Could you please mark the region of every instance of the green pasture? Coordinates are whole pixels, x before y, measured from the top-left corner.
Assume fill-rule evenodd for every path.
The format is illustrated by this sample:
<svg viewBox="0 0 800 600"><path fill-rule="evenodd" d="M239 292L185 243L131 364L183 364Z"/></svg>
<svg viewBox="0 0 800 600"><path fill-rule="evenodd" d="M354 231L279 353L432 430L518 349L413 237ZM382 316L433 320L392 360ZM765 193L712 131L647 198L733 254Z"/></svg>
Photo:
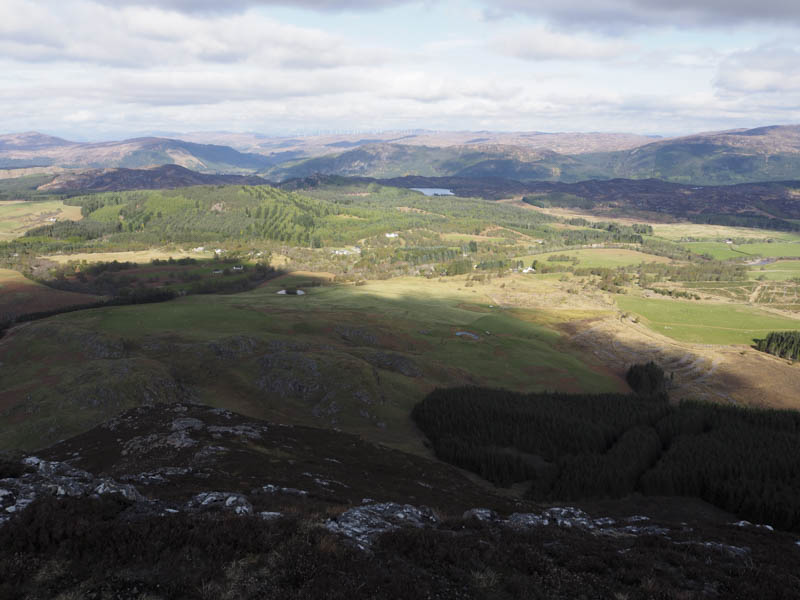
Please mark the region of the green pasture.
<svg viewBox="0 0 800 600"><path fill-rule="evenodd" d="M688 249L698 254L706 253L719 260L725 260L735 258L752 260L760 257L769 258L796 257L800 258L800 242L783 241L770 243L764 242L745 244L728 244L724 242L691 242L682 244Z"/></svg>
<svg viewBox="0 0 800 600"><path fill-rule="evenodd" d="M748 274L751 279L758 279L762 277L767 280L776 281L783 281L800 277L800 260L789 260L787 261L779 261L761 266L752 267Z"/></svg>
<svg viewBox="0 0 800 600"><path fill-rule="evenodd" d="M612 248L594 248L590 249L568 250L516 257L512 260L522 260L527 267L534 260L550 265L572 265L568 262L548 261L549 256L564 255L577 258L578 262L576 267L592 268L599 267L612 268L635 265L645 262L669 262L665 258L632 250Z"/></svg>
<svg viewBox="0 0 800 600"><path fill-rule="evenodd" d="M800 329L800 320L773 315L750 307L732 304L715 304L686 301L651 299L629 296L619 296L616 301L621 310L639 315L648 326L655 331L680 341L707 344L752 344L754 338L761 338L771 331Z"/></svg>

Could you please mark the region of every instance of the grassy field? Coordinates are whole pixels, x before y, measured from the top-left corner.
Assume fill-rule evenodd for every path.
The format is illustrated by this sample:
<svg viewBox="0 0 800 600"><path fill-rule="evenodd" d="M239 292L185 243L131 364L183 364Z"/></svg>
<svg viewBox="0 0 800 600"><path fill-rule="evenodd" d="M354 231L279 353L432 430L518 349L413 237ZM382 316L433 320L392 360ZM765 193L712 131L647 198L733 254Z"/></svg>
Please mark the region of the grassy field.
<svg viewBox="0 0 800 600"><path fill-rule="evenodd" d="M762 277L767 280L781 281L800 277L800 260L790 260L786 261L779 261L758 267L753 267L749 273L750 279L757 279Z"/></svg>
<svg viewBox="0 0 800 600"><path fill-rule="evenodd" d="M707 253L716 259L723 260L734 258L751 259L762 257L769 258L796 257L800 258L800 243L788 241L781 242L742 244L728 244L724 242L693 242L682 244L686 247L696 253L701 254Z"/></svg>
<svg viewBox="0 0 800 600"><path fill-rule="evenodd" d="M566 264L570 263L549 262L548 257L556 255L563 255L578 258L577 267L603 267L612 268L639 264L643 262L658 262L663 263L670 262L667 258L626 249L604 248L593 248L589 249L559 251L534 255L527 255L515 258L514 260L522 260L527 267L534 260L553 265Z"/></svg>
<svg viewBox="0 0 800 600"><path fill-rule="evenodd" d="M682 239L691 238L705 240L723 240L728 238L735 239L762 239L769 238L781 241L800 241L800 235L793 233L769 231L759 229L688 223L652 223L654 235L672 241L678 241Z"/></svg>
<svg viewBox="0 0 800 600"><path fill-rule="evenodd" d="M648 299L632 296L618 296L617 303L621 310L639 315L648 326L659 333L680 341L707 344L752 344L754 338L761 338L771 331L800 329L800 320L773 315L750 307L731 304L717 304L655 299Z"/></svg>
<svg viewBox="0 0 800 600"><path fill-rule="evenodd" d="M0 320L24 314L51 310L63 307L91 303L98 300L98 297L82 294L51 289L28 279L16 271L4 269L0 269Z"/></svg>
<svg viewBox="0 0 800 600"><path fill-rule="evenodd" d="M213 257L213 251L195 252L178 249L150 249L143 251L105 252L87 253L61 254L48 255L41 257L62 264L72 261L86 261L90 263L99 262L110 262L114 261L123 262L148 263L155 259L165 260L171 258L177 259L187 257L199 259Z"/></svg>
<svg viewBox="0 0 800 600"><path fill-rule="evenodd" d="M169 399L187 384L195 399L254 416L285 422L333 426L403 449L425 452L409 416L411 407L435 387L470 384L503 387L525 391L542 390L582 391L625 390L625 384L593 360L566 348L553 325L574 318L573 312L490 308L492 284L478 290L463 287L464 279L440 281L420 278L403 278L355 285L306 286L312 279L307 274L284 276L250 292L232 295L190 296L166 303L105 308L62 315L33 324L8 337L0 347L0 412L0 448L15 445L35 447L103 420L141 395ZM308 293L303 296L277 295L277 291L296 285ZM109 360L109 348L118 348L118 355ZM91 404L99 394L103 399L99 405Z"/></svg>
<svg viewBox="0 0 800 600"><path fill-rule="evenodd" d="M67 206L62 201L52 201L22 201L0 202L0 241L5 241L19 237L29 230L49 223L48 219L53 218L61 220L81 220L81 208L76 206Z"/></svg>

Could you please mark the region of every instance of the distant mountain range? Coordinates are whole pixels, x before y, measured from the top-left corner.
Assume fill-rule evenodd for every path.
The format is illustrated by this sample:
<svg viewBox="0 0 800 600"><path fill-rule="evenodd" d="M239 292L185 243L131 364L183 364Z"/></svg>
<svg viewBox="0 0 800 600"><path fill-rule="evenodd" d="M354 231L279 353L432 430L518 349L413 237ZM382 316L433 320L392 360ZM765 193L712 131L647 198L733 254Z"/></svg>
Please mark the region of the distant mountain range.
<svg viewBox="0 0 800 600"><path fill-rule="evenodd" d="M577 154L561 154L555 151L504 145L449 146L436 148L395 144L370 144L338 154L276 165L266 172L271 178L282 179L320 174L379 177L400 177L409 175L478 178L493 177L523 181L555 181L574 182L591 179L629 178L634 179L654 178L680 183L703 185L723 185L747 182L788 180L800 177L800 126L775 126L755 129L707 133L655 141L624 150L586 152Z"/></svg>
<svg viewBox="0 0 800 600"><path fill-rule="evenodd" d="M778 181L800 178L800 126L792 125L696 134L678 138L660 139L626 134L582 133L405 132L365 136L321 136L297 138L274 138L253 134L214 133L185 135L189 140L151 137L104 143L79 143L37 133L0 135L0 169L45 166L74 169L141 168L172 164L208 174L257 174L273 180L303 178L318 174L386 178L410 176L476 178L495 177L523 182L540 181L575 182L592 179L630 178L635 179L653 178L692 185L718 185L762 181ZM204 143L198 140L235 144Z"/></svg>

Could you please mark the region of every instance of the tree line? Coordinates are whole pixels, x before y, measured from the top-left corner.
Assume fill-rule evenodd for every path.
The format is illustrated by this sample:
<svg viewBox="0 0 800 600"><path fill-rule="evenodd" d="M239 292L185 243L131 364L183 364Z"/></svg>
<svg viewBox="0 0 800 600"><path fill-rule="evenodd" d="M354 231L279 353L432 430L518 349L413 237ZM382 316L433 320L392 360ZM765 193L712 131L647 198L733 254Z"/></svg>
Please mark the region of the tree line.
<svg viewBox="0 0 800 600"><path fill-rule="evenodd" d="M665 394L657 393L666 386L665 378L650 367L644 366L631 375L631 383L648 393L636 395L614 394L569 394L547 393L525 394L506 390L468 387L435 390L413 409L412 417L427 436L438 458L475 472L501 487L529 480L529 496L535 499L556 501L625 496L632 493L697 497L751 521L768 523L783 529L800 530L800 412L766 410L693 402L670 405Z"/></svg>
<svg viewBox="0 0 800 600"><path fill-rule="evenodd" d="M780 332L770 332L766 338L756 340L755 348L760 351L768 353L784 358L797 361L800 356L800 331L782 331Z"/></svg>

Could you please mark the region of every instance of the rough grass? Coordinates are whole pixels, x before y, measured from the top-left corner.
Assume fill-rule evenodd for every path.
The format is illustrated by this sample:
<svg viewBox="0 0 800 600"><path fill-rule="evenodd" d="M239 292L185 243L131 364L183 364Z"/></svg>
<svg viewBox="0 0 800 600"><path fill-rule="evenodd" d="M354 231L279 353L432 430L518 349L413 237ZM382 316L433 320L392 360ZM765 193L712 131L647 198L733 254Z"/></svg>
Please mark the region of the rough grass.
<svg viewBox="0 0 800 600"><path fill-rule="evenodd" d="M678 241L682 239L689 238L712 240L718 240L722 238L738 238L759 239L770 238L783 241L800 241L800 235L794 233L769 231L761 229L733 227L714 225L687 223L652 223L654 235L672 241Z"/></svg>
<svg viewBox="0 0 800 600"><path fill-rule="evenodd" d="M213 256L213 251L196 252L179 249L158 248L141 251L103 252L46 255L41 258L63 264L73 261L86 261L90 263L99 262L109 262L114 261L123 262L148 263L156 258L162 260L172 258L178 259L186 257L197 258L209 258Z"/></svg>
<svg viewBox="0 0 800 600"><path fill-rule="evenodd" d="M60 201L50 200L52 201L22 201L0 202L0 241L10 240L22 236L26 231L49 223L48 218L54 218L61 220L81 220L81 208L77 206L68 206Z"/></svg>
<svg viewBox="0 0 800 600"><path fill-rule="evenodd" d="M0 269L0 321L10 317L31 313L47 311L64 307L91 303L101 299L96 296L52 289L28 279L16 271L5 269Z"/></svg>
<svg viewBox="0 0 800 600"><path fill-rule="evenodd" d="M5 378L0 371L0 388L12 389L3 402L14 411L0 414L0 429L10 428L19 420L42 422L25 430L29 447L58 434L50 431L59 412L75 412L64 396L77 397L83 384L80 374L90 368L105 369L115 360L88 360L81 353L82 339L93 334L124 341L125 360L141 357L166 363L171 377L188 384L198 400L255 416L293 423L333 426L403 449L424 453L419 436L409 418L411 407L436 386L477 384L526 391L625 391L626 385L595 362L562 345L562 336L551 327L559 322L557 312L531 309L510 311L489 307L495 283L476 293L461 280L442 282L417 278L406 278L355 285L307 286L309 275L290 275L249 292L232 295L189 296L166 303L103 308L61 315L46 321L54 327L69 330L65 344L34 345L25 335L12 336L0 351L0 360L9 366ZM290 362L283 367L300 388L311 389L320 381L326 392L284 394L258 388L261 355L275 353L293 361L285 349L269 350L275 344L300 346L302 356L316 364L317 376ZM256 354L226 361L209 354L208 343L244 334L262 345ZM418 366L420 377L410 377L386 368L376 368L366 360L377 352L401 356ZM32 415L24 412L27 384L34 388L43 375L24 366L37 364L55 366L45 374L51 381ZM290 285L306 290L306 296L286 296L275 293ZM87 428L101 420L94 411L84 411ZM177 350L152 350L155 344L182 343ZM454 335L460 331L474 333L478 341ZM100 409L115 414L117 400ZM342 330L356 332L349 340ZM148 363L136 361L137 370ZM573 319L572 311L561 320Z"/></svg>
<svg viewBox="0 0 800 600"><path fill-rule="evenodd" d="M753 344L753 339L763 337L771 331L800 329L800 320L769 314L754 308L732 304L704 304L688 301L647 299L631 296L618 296L617 302L620 309L639 315L649 327L658 332L679 341L707 344Z"/></svg>

